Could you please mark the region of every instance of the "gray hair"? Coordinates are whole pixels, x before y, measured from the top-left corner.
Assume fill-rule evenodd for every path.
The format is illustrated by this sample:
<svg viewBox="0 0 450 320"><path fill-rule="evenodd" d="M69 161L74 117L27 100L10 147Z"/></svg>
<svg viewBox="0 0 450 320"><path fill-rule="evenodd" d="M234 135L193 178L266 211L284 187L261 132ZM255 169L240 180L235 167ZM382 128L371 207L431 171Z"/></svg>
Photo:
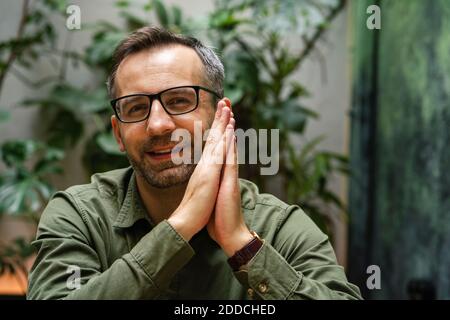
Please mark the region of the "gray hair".
<svg viewBox="0 0 450 320"><path fill-rule="evenodd" d="M116 98L115 81L117 70L120 64L127 56L147 49L175 44L179 44L194 49L200 58L204 66L205 78L207 85L221 96L224 94L223 84L224 80L224 66L212 47L205 46L197 38L176 34L162 28L148 26L137 30L129 35L116 47L113 57L113 65L106 84L107 84L108 93L111 99Z"/></svg>

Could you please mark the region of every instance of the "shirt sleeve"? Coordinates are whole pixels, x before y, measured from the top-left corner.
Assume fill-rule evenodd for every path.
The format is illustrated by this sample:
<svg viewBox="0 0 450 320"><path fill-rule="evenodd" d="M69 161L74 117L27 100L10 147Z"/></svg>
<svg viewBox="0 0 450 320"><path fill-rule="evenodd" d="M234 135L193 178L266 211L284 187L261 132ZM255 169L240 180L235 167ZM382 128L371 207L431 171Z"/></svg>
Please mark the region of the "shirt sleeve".
<svg viewBox="0 0 450 320"><path fill-rule="evenodd" d="M343 267L338 265L333 249L327 237L298 206L290 206L286 211L270 242L266 241L260 249L247 265L234 274L243 286L249 287L254 299L292 300L301 299L361 299L359 288L347 281Z"/></svg>
<svg viewBox="0 0 450 320"><path fill-rule="evenodd" d="M155 299L169 286L171 278L189 261L194 254L192 247L176 232L166 220L162 221L148 233L133 247L131 251L113 262L107 270L102 270L98 254L90 244L89 231L77 210L70 202L63 198L54 198L43 212L38 229L36 240L33 244L38 248L38 254L30 274L27 299ZM78 289L76 285L76 276L80 277Z"/></svg>

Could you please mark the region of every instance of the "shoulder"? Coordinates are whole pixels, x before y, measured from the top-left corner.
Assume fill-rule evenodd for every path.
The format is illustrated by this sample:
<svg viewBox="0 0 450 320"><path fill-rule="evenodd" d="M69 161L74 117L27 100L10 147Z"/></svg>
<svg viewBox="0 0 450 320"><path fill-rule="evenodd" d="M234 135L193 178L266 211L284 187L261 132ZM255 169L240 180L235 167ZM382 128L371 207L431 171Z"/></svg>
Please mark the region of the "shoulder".
<svg viewBox="0 0 450 320"><path fill-rule="evenodd" d="M240 179L241 199L242 208L247 225L261 236L270 242L281 241L288 239L303 243L309 245L326 240L328 238L316 225L298 204L288 204L273 195L265 193L260 193L258 187L253 183L244 179Z"/></svg>
<svg viewBox="0 0 450 320"><path fill-rule="evenodd" d="M119 169L95 174L91 176L91 183L86 184L71 186L63 192L77 198L91 198L98 197L107 198L113 195L118 195L122 192L125 192L132 173L132 168L123 168Z"/></svg>
<svg viewBox="0 0 450 320"><path fill-rule="evenodd" d="M248 180L243 179L239 179L241 195L241 203L243 208L250 209L254 209L258 206L267 206L275 208L273 209L285 210L289 205L284 202L273 195L266 193L260 193L258 188L256 184Z"/></svg>
<svg viewBox="0 0 450 320"><path fill-rule="evenodd" d="M91 178L91 183L72 186L65 190L56 192L50 200L42 214L40 221L40 227L60 225L74 225L79 226L90 223L94 220L107 222L115 219L114 215L116 215L126 192L127 188L132 172L131 168L127 168L94 174Z"/></svg>

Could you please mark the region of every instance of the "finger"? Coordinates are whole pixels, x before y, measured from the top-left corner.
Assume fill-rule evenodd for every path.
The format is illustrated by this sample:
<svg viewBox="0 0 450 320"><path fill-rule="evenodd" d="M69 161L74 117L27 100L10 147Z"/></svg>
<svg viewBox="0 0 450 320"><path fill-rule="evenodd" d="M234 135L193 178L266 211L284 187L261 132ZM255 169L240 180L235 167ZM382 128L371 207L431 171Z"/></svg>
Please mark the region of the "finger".
<svg viewBox="0 0 450 320"><path fill-rule="evenodd" d="M227 97L218 102L218 109L215 118L210 130L207 134L206 142L204 148L203 153L200 160L200 163L213 164L219 164L221 165L225 163L226 152L225 148L226 144L226 140L225 131L228 124L231 124L234 128L234 119L231 118L231 108L230 110L231 103Z"/></svg>
<svg viewBox="0 0 450 320"><path fill-rule="evenodd" d="M234 136L234 144L233 149L234 147L234 160L235 168L234 173L236 177L237 179L238 177L238 169L239 171L238 156L237 140L237 136L235 134Z"/></svg>
<svg viewBox="0 0 450 320"><path fill-rule="evenodd" d="M230 109L227 107L223 107L222 109L220 118L213 127L209 130L205 145L205 149L204 152L211 152L220 141L225 131L225 129L227 125L230 121Z"/></svg>
<svg viewBox="0 0 450 320"><path fill-rule="evenodd" d="M199 162L208 166L215 165L220 165L218 166L214 166L218 169L221 169L226 160L226 153L227 147L230 143L231 136L233 133L234 123L234 119L230 119L230 120L223 132L221 134L218 128L211 130L208 136L207 142L201 158Z"/></svg>
<svg viewBox="0 0 450 320"><path fill-rule="evenodd" d="M225 130L226 127L230 120L231 110L228 106L224 106L222 109L220 118L215 129L217 129L220 134L222 134Z"/></svg>
<svg viewBox="0 0 450 320"><path fill-rule="evenodd" d="M225 131L222 136L221 139L220 143L218 144L214 150L214 163L222 165L226 163L227 154L232 145L233 136L234 132L234 119L230 119L230 123L226 126Z"/></svg>
<svg viewBox="0 0 450 320"><path fill-rule="evenodd" d="M237 160L237 148L236 137L234 133L234 127L230 134L231 135L227 137L227 145L226 164L224 168L224 178L228 179L237 177L238 174L237 169L238 171ZM234 118L233 120L233 125L234 123Z"/></svg>
<svg viewBox="0 0 450 320"><path fill-rule="evenodd" d="M227 165L232 163L233 159L233 152L234 132L234 119L230 119L230 124L227 126L225 135L226 137L226 143L225 158L225 162Z"/></svg>
<svg viewBox="0 0 450 320"><path fill-rule="evenodd" d="M217 105L217 109L215 115L214 120L211 126L211 129L217 127L218 124L220 123L222 114L223 108L227 106L224 100L220 100Z"/></svg>
<svg viewBox="0 0 450 320"><path fill-rule="evenodd" d="M214 118L213 122L211 126L211 128L215 127L220 119L221 115L222 109L225 105L225 104L222 100L218 102Z"/></svg>

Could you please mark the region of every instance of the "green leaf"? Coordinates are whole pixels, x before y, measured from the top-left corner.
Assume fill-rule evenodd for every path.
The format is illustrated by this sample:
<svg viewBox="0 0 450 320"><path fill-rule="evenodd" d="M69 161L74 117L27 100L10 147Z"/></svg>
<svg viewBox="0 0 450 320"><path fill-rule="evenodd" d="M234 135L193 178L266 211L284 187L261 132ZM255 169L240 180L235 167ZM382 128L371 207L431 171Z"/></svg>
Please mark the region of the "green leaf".
<svg viewBox="0 0 450 320"><path fill-rule="evenodd" d="M62 13L65 13L66 7L67 9L68 4L66 0L44 0L44 4L48 6L50 9L55 10Z"/></svg>
<svg viewBox="0 0 450 320"><path fill-rule="evenodd" d="M225 68L228 72L225 81L225 86L227 87L238 88L246 93L252 94L256 94L258 88L259 82L259 72L258 68L257 63L249 54L239 51L233 51L227 54L227 58L225 62Z"/></svg>
<svg viewBox="0 0 450 320"><path fill-rule="evenodd" d="M43 182L37 177L31 174L26 175L28 176L22 177L15 175L10 175L0 186L0 213L4 213L12 215L20 215L29 212L35 212L41 209L48 200L54 189L47 184Z"/></svg>
<svg viewBox="0 0 450 320"><path fill-rule="evenodd" d="M56 163L63 159L65 154L63 150L51 147L48 147L45 154L43 158L38 161L37 162L34 167L33 170L34 173L40 176L51 173L62 173L62 168Z"/></svg>
<svg viewBox="0 0 450 320"><path fill-rule="evenodd" d="M120 0L115 2L115 6L122 9L129 7L130 3L128 0Z"/></svg>
<svg viewBox="0 0 450 320"><path fill-rule="evenodd" d="M252 20L248 19L242 19L236 18L233 11L224 9L214 12L210 15L210 19L209 24L210 28L217 29L220 31L229 31L241 25L249 23Z"/></svg>
<svg viewBox="0 0 450 320"><path fill-rule="evenodd" d="M326 158L321 154L317 154L314 161L315 167L314 176L313 176L315 179L317 181L324 176L327 172L327 162Z"/></svg>
<svg viewBox="0 0 450 320"><path fill-rule="evenodd" d="M306 97L310 96L309 92L307 90L304 86L297 82L292 82L291 84L289 96L290 99L294 99L300 97Z"/></svg>
<svg viewBox="0 0 450 320"><path fill-rule="evenodd" d="M5 163L8 167L16 166L20 165L31 157L32 154L42 146L41 143L31 140L15 140L13 141L8 141L2 144L0 149L1 151L2 158Z"/></svg>
<svg viewBox="0 0 450 320"><path fill-rule="evenodd" d="M182 13L181 9L177 6L173 6L172 8L173 24L176 26L181 26L182 24Z"/></svg>
<svg viewBox="0 0 450 320"><path fill-rule="evenodd" d="M44 179L44 175L48 173L56 172L55 168L59 168L58 162L62 157L61 151L49 148L43 143L31 140L18 140L14 141L8 141L1 146L2 156L9 169L0 175L0 213L5 213L15 215L21 215L39 211L48 200L53 191L53 187ZM26 160L35 159L37 164L29 170Z"/></svg>
<svg viewBox="0 0 450 320"><path fill-rule="evenodd" d="M156 11L156 14L160 24L164 27L168 27L169 25L169 19L166 8L162 2L158 0L154 0L153 3L153 5Z"/></svg>
<svg viewBox="0 0 450 320"><path fill-rule="evenodd" d="M349 163L349 160L347 156L345 156L345 155L330 151L325 151L322 153L333 160L339 161L341 164L346 165Z"/></svg>
<svg viewBox="0 0 450 320"><path fill-rule="evenodd" d="M324 134L313 139L304 145L301 149L302 150L300 154L299 161L302 163L306 162L307 157L308 157L317 146L317 145L325 139L325 138Z"/></svg>
<svg viewBox="0 0 450 320"><path fill-rule="evenodd" d="M319 114L301 105L294 99L290 99L281 103L280 102L279 118L280 116L281 124L282 128L299 133L303 133L307 122L308 118L317 118Z"/></svg>
<svg viewBox="0 0 450 320"><path fill-rule="evenodd" d="M336 206L342 210L347 210L347 209L343 203L336 194L332 192L327 190L323 190L320 194L320 198L325 201L325 202L334 204Z"/></svg>
<svg viewBox="0 0 450 320"><path fill-rule="evenodd" d="M97 142L101 149L107 153L113 155L123 155L123 154L119 149L117 142L114 137L112 131L108 131L110 132L105 132L98 135L96 139Z"/></svg>
<svg viewBox="0 0 450 320"><path fill-rule="evenodd" d="M126 167L130 165L128 160L124 153L116 154L108 153L100 147L96 137L102 133L98 133L93 139L89 139L86 145L85 152L83 156L83 163L89 174L93 174L99 172L103 172L115 169L122 167ZM107 148L111 147L110 151L114 152L114 147L110 145L112 144L110 137L106 139L109 146Z"/></svg>
<svg viewBox="0 0 450 320"><path fill-rule="evenodd" d="M135 30L143 27L147 25L147 22L144 20L128 12L120 12L120 16L121 16L126 19L125 20L127 25L127 29L130 30Z"/></svg>
<svg viewBox="0 0 450 320"><path fill-rule="evenodd" d="M144 11L148 12L152 10L153 9L153 5L152 5L151 1L147 3L143 6Z"/></svg>
<svg viewBox="0 0 450 320"><path fill-rule="evenodd" d="M109 109L107 102L107 95L106 88L100 88L96 90L89 91L68 85L59 85L54 88L46 98L40 99L29 99L22 102L26 105L39 105L45 108L63 109L75 115L79 115L95 113Z"/></svg>
<svg viewBox="0 0 450 320"><path fill-rule="evenodd" d="M84 123L74 116L72 112L62 109L56 112L49 124L48 129L48 136L49 134L48 143L51 145L58 148L73 147L82 138L84 130Z"/></svg>
<svg viewBox="0 0 450 320"><path fill-rule="evenodd" d="M104 67L105 69L109 68L111 63L113 52L115 48L119 43L127 35L123 32L111 30L107 32L100 32L95 35L92 43L85 51L85 59L87 63L91 65Z"/></svg>

